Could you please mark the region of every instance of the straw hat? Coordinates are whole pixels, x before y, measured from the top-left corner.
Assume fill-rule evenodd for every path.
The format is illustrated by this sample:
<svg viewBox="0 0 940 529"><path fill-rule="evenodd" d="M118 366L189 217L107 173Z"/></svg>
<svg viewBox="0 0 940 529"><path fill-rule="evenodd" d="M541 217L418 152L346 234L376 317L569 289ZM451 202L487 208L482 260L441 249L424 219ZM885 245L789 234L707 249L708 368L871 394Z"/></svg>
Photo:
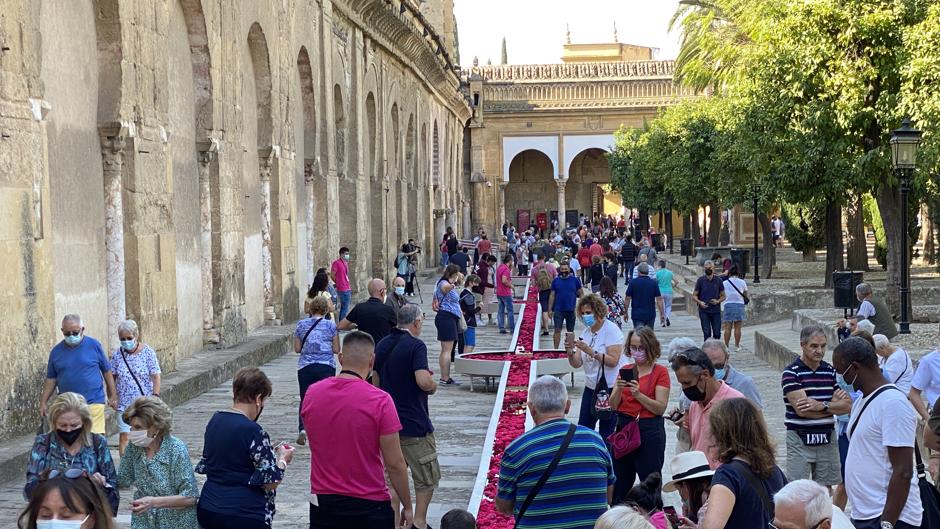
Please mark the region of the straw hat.
<svg viewBox="0 0 940 529"><path fill-rule="evenodd" d="M670 462L670 469L672 476L672 480L666 483L662 489L665 492L672 492L676 490L676 483L683 481L703 477L710 477L715 473L710 467L707 459L704 453L700 451L691 451L676 455Z"/></svg>

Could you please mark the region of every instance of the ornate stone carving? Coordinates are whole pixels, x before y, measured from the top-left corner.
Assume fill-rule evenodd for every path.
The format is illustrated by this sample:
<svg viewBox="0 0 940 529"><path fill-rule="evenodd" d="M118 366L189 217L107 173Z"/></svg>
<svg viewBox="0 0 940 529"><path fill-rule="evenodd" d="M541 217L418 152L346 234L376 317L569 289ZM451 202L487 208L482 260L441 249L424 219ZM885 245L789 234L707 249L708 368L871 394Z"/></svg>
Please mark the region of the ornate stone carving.
<svg viewBox="0 0 940 529"><path fill-rule="evenodd" d="M674 61L638 61L636 62L576 63L564 64L555 64L476 66L461 71L461 77L467 79L474 75L480 76L487 81L536 81L626 79L665 77L672 78L675 66Z"/></svg>

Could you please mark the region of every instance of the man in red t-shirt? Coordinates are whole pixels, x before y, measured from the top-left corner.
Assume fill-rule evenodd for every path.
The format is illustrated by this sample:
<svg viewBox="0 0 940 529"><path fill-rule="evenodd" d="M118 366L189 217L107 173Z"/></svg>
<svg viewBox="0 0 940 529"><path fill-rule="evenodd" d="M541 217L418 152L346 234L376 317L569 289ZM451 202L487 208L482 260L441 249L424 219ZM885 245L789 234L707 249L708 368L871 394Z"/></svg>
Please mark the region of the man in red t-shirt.
<svg viewBox="0 0 940 529"><path fill-rule="evenodd" d="M339 259L335 260L331 265L330 275L337 291L340 308L338 317L338 321L342 321L346 316L350 309L351 299L351 287L348 274L348 264L350 257L350 251L346 246L339 249Z"/></svg>
<svg viewBox="0 0 940 529"><path fill-rule="evenodd" d="M480 256L492 253L492 243L484 232L481 237L477 244L478 253L476 256L478 261Z"/></svg>
<svg viewBox="0 0 940 529"><path fill-rule="evenodd" d="M586 245L582 245L578 251L576 256L578 261L581 266L582 283L585 283L589 282L589 272L592 262L592 254L590 248ZM585 279L587 276L587 282Z"/></svg>
<svg viewBox="0 0 940 529"><path fill-rule="evenodd" d="M310 507L310 529L322 529L336 527L412 527L413 513L406 466L399 439L400 423L394 402L389 394L365 381L374 366L374 343L369 335L360 331L352 331L344 338L339 358L343 368L338 376L325 379L309 388L303 400L301 415L308 437L311 454L311 493L314 499ZM392 486L403 504L401 514L392 510L384 475L386 468Z"/></svg>

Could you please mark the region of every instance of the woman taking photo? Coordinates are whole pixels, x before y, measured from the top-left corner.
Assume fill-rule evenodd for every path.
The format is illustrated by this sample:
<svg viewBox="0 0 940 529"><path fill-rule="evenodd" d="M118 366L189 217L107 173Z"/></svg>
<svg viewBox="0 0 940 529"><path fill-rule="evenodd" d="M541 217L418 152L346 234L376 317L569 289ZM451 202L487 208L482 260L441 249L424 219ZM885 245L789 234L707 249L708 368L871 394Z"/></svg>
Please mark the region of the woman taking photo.
<svg viewBox="0 0 940 529"><path fill-rule="evenodd" d="M604 440L613 432L616 422L616 416L609 402L609 394L614 385L620 368L627 364L627 359L623 354L623 333L615 324L607 319L607 307L603 300L594 293L581 298L577 305L576 314L580 317L586 328L577 341L571 332L566 334L565 347L571 367L579 368L583 367L585 375L585 386L581 402L578 424L593 429L600 423L600 435Z"/></svg>
<svg viewBox="0 0 940 529"><path fill-rule="evenodd" d="M680 453L673 458L670 464L670 471L674 479L663 486L663 492L678 492L682 501L683 516L688 519L680 529L690 526L695 527L700 520L700 514L704 516L703 508L707 502L712 478L715 472L710 469L706 455L700 451L690 451Z"/></svg>
<svg viewBox="0 0 940 529"><path fill-rule="evenodd" d="M17 527L21 529L111 529L115 527L107 500L99 486L83 472L77 469L71 469L65 472L53 471L45 471L32 494L26 507L19 517Z"/></svg>
<svg viewBox="0 0 940 529"><path fill-rule="evenodd" d="M207 424L204 439L203 455L194 470L207 477L198 501L197 514L199 523L203 529L269 529L274 521L276 490L292 457L294 448L286 445L273 446L267 433L257 422L272 391L271 381L258 367L241 368L235 375L233 383L233 406L229 409L216 412Z"/></svg>
<svg viewBox="0 0 940 529"><path fill-rule="evenodd" d="M118 484L123 487L135 486L134 499L131 503L131 529L198 529L196 502L199 494L188 450L184 442L170 434L172 427L172 416L169 407L157 397L142 397L135 400L124 412L124 421L131 426L130 445L122 458L118 475Z"/></svg>
<svg viewBox="0 0 940 529"><path fill-rule="evenodd" d="M752 402L744 398L734 398L718 402L713 408L709 418L712 436L716 442L718 457L721 462L713 477L706 514L700 524L700 529L721 529L727 527L767 527L773 517L772 510L772 496L787 484L787 479L775 462L775 452L761 413ZM755 489L751 483L760 487Z"/></svg>
<svg viewBox="0 0 940 529"><path fill-rule="evenodd" d="M460 269L457 265L449 264L445 269L435 288L433 306L437 311L435 318L435 326L437 330L437 337L441 345L441 351L439 359L441 374L439 384L444 385L455 385L459 384L450 377L451 354L458 336L458 321L463 315L461 311L457 286L461 281Z"/></svg>
<svg viewBox="0 0 940 529"><path fill-rule="evenodd" d="M613 494L613 504L620 504L638 476L642 483L650 474L660 472L663 467L666 439L663 415L668 403L670 388L670 378L668 370L655 362L661 354L660 344L651 328L643 326L629 332L627 342L629 349L628 354L633 360L636 368L629 380L622 379L619 374L610 398L611 406L617 411L618 431L632 422L637 422L641 440L640 446L629 454L613 460L616 479Z"/></svg>
<svg viewBox="0 0 940 529"><path fill-rule="evenodd" d="M330 303L328 297L318 296L310 301L308 306L310 317L299 321L294 334L294 351L299 354L297 375L300 395L300 409L302 409L304 396L311 385L321 380L335 375L336 371L335 355L339 353L340 349L337 326L335 322L326 318ZM298 411L299 433L295 443L305 446L307 438L303 423Z"/></svg>
<svg viewBox="0 0 940 529"><path fill-rule="evenodd" d="M66 392L57 396L49 406L47 412L49 432L37 435L32 448L27 468L27 479L24 489L24 498L29 499L33 491L39 485L42 473L64 474L71 470L85 473L99 486L106 497L112 513L116 513L119 502L119 496L117 488L117 476L106 438L99 434L91 434L92 422L91 415L84 397L76 393Z"/></svg>
<svg viewBox="0 0 940 529"><path fill-rule="evenodd" d="M112 354L110 363L119 399L117 418L119 433L119 453L123 455L128 443L128 434L131 430L130 426L122 420L122 414L139 396L159 396L161 385L161 371L156 353L150 346L139 341L139 329L135 320L126 320L117 327L121 346Z"/></svg>

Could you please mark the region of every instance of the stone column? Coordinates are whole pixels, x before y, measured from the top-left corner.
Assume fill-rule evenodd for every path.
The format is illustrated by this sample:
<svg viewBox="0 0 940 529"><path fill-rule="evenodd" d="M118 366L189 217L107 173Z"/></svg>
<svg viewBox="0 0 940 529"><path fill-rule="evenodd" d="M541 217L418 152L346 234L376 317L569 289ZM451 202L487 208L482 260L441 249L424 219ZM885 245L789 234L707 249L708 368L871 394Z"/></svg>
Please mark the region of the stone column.
<svg viewBox="0 0 940 529"><path fill-rule="evenodd" d="M272 261L272 246L271 187L271 176L273 161L273 149L260 149L258 154L259 158L259 173L261 185L261 218L262 254L262 276L264 304L264 317L266 324L276 324L277 316L274 304Z"/></svg>
<svg viewBox="0 0 940 529"><path fill-rule="evenodd" d="M498 208L496 216L496 229L498 230L507 219L505 196L505 191L508 181L499 181Z"/></svg>
<svg viewBox="0 0 940 529"><path fill-rule="evenodd" d="M304 191L306 242L306 250L307 266L306 283L308 287L311 286L315 276L314 242L315 232L314 198L315 194L314 185L315 178L319 177L319 155L313 160L307 159L304 163Z"/></svg>
<svg viewBox="0 0 940 529"><path fill-rule="evenodd" d="M213 301L214 295L212 271L212 200L211 177L212 166L218 149L218 141L214 138L197 144L198 153L198 170L200 201L201 206L200 217L201 230L200 234L202 294L203 306L203 343L219 344L219 333L216 327Z"/></svg>
<svg viewBox="0 0 940 529"><path fill-rule="evenodd" d="M128 128L119 123L100 126L99 130L102 153L105 211L106 278L108 325L108 337L109 351L117 347L116 331L119 324L126 319L126 288L124 242L124 215L122 194L123 188L123 170L126 142L126 137L132 133Z"/></svg>
<svg viewBox="0 0 940 529"><path fill-rule="evenodd" d="M558 203L558 224L559 228L564 228L565 224L566 199L565 194L565 190L567 179L561 179L557 180L556 179Z"/></svg>
<svg viewBox="0 0 940 529"><path fill-rule="evenodd" d="M469 201L464 200L462 205L463 217L463 229L464 235L472 238L473 231L472 227L471 214L471 209Z"/></svg>

